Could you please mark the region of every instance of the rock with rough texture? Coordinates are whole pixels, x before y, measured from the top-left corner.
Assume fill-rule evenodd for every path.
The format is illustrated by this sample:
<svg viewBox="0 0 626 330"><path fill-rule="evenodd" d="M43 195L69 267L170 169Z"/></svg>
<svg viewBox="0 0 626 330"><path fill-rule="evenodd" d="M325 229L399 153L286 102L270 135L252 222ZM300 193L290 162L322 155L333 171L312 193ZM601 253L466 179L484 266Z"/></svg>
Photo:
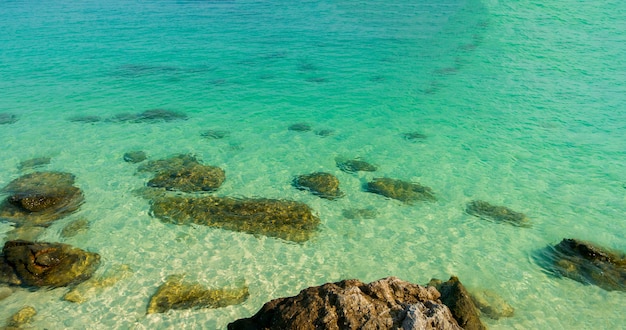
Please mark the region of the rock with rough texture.
<svg viewBox="0 0 626 330"><path fill-rule="evenodd" d="M432 287L428 288L392 277L388 277L368 284L353 279L305 289L296 296L276 299L267 303L252 317L238 320L228 325L229 330L278 329L283 330L351 329L461 329L452 316L449 309L439 300L439 292Z"/></svg>
<svg viewBox="0 0 626 330"><path fill-rule="evenodd" d="M89 229L90 224L88 220L83 218L79 218L71 222L64 226L59 235L64 238L69 238L85 232Z"/></svg>
<svg viewBox="0 0 626 330"><path fill-rule="evenodd" d="M75 286L63 296L64 300L76 303L83 303L98 295L107 288L111 287L118 282L129 277L133 273L131 269L128 265L117 265L108 269L102 274L96 275L85 281Z"/></svg>
<svg viewBox="0 0 626 330"><path fill-rule="evenodd" d="M466 212L471 215L497 222L502 222L522 227L526 227L530 226L529 221L525 214L514 211L506 207L492 205L487 202L479 200L476 200L469 203L466 208Z"/></svg>
<svg viewBox="0 0 626 330"><path fill-rule="evenodd" d="M607 249L599 246L593 243L572 239L563 239L560 243L553 247L547 247L542 254L541 265L551 273L557 276L564 276L585 284L593 284L610 291L615 290L622 291L626 291L626 255L620 252Z"/></svg>
<svg viewBox="0 0 626 330"><path fill-rule="evenodd" d="M377 170L376 166L372 165L365 161L357 159L352 159L348 160L337 160L336 163L338 168L343 171L349 173L354 173L360 171L372 172Z"/></svg>
<svg viewBox="0 0 626 330"><path fill-rule="evenodd" d="M227 288L213 289L207 288L197 283L185 282L181 275L173 275L168 277L165 283L161 285L155 294L151 297L148 308L147 313L162 313L172 309L178 310L182 309L201 308L219 308L242 303L248 298L249 294L248 287L244 286L237 288Z"/></svg>
<svg viewBox="0 0 626 330"><path fill-rule="evenodd" d="M185 155L181 154L165 159L147 162L137 169L141 172L153 172L157 174L146 184L150 187L161 188L168 190L187 192L192 192L213 191L219 188L225 179L225 174L224 170L218 167L203 165L194 155Z"/></svg>
<svg viewBox="0 0 626 330"><path fill-rule="evenodd" d="M308 205L296 201L265 199L240 199L224 197L214 197L210 196L198 197L167 196L163 197L155 196L151 208L151 214L164 222L178 224L198 224L230 230L239 231L257 235L263 235L298 242L302 242L310 239L317 229L320 221L312 212Z"/></svg>
<svg viewBox="0 0 626 330"><path fill-rule="evenodd" d="M89 279L100 263L100 256L65 244L59 243L33 242L19 240L6 242L0 256L0 283L30 287L61 287L76 284Z"/></svg>
<svg viewBox="0 0 626 330"><path fill-rule="evenodd" d="M472 299L469 293L456 276L452 276L446 283L436 279L431 280L428 286L434 286L441 294L441 301L450 308L452 314L458 323L463 329L470 330L483 330L487 329L486 327L479 318L480 313L478 309L474 304Z"/></svg>
<svg viewBox="0 0 626 330"><path fill-rule="evenodd" d="M303 190L307 190L319 197L332 200L343 196L343 194L339 188L339 181L333 174L322 172L313 173L304 175L300 175L294 178L293 185L297 188Z"/></svg>
<svg viewBox="0 0 626 330"><path fill-rule="evenodd" d="M10 195L0 205L0 217L21 225L31 225L48 226L52 222L78 210L84 199L81 189L74 186L74 174L59 172L33 172L12 181L1 191Z"/></svg>
<svg viewBox="0 0 626 330"><path fill-rule="evenodd" d="M7 322L7 327L10 329L14 328L15 329L21 329L32 321L32 319L37 313L34 307L30 306L25 306L17 312L10 317Z"/></svg>
<svg viewBox="0 0 626 330"><path fill-rule="evenodd" d="M38 158L34 158L22 161L18 166L19 171L20 170L27 170L43 166L50 164L51 158L49 157L36 157Z"/></svg>
<svg viewBox="0 0 626 330"><path fill-rule="evenodd" d="M432 201L436 200L433 192L431 188L417 183L413 183L395 179L387 178L376 178L372 181L367 183L365 189L366 191L378 194L407 203L411 203L415 201Z"/></svg>
<svg viewBox="0 0 626 330"><path fill-rule="evenodd" d="M496 320L505 317L512 317L514 314L514 308L510 305L501 297L496 293L492 291L486 290L478 290L471 292L472 300L481 313L492 319Z"/></svg>
<svg viewBox="0 0 626 330"><path fill-rule="evenodd" d="M131 163L138 163L143 161L147 159L147 154L143 151L129 151L131 152L126 152L123 156L124 161Z"/></svg>

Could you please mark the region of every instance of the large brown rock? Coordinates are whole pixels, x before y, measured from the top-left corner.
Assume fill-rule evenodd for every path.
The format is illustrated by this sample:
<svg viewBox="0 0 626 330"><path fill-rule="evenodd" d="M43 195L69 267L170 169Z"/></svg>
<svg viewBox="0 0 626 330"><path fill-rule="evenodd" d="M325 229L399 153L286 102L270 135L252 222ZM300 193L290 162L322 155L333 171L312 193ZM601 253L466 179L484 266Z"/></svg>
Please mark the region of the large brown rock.
<svg viewBox="0 0 626 330"><path fill-rule="evenodd" d="M49 226L50 223L78 210L84 199L81 189L74 186L74 174L60 172L33 172L12 181L1 191L10 195L0 204L0 217L21 225Z"/></svg>
<svg viewBox="0 0 626 330"><path fill-rule="evenodd" d="M544 250L543 258L539 260L542 266L555 275L567 277L585 284L591 284L596 285L606 290L613 290L626 291L626 255L618 251L612 251L606 248L601 247L593 243L574 239L563 239L561 242L553 247L549 247Z"/></svg>
<svg viewBox="0 0 626 330"><path fill-rule="evenodd" d="M275 329L285 330L350 329L461 329L452 316L449 310L439 299L439 292L433 288L429 288L403 281L394 277L390 277L367 284L357 280L346 280L335 283L329 283L316 287L311 287L300 292L297 296L277 299L268 302L253 317L238 320L228 325L228 330L240 330Z"/></svg>
<svg viewBox="0 0 626 330"><path fill-rule="evenodd" d="M308 205L296 201L267 199L241 199L225 197L215 197L211 196L199 197L167 196L154 198L151 207L151 214L164 222L178 224L197 224L254 234L258 234L298 242L307 241L315 232L320 222L319 218L314 215Z"/></svg>
<svg viewBox="0 0 626 330"><path fill-rule="evenodd" d="M449 307L454 317L462 328L468 330L483 330L487 329L479 318L480 313L478 308L475 305L469 293L456 276L452 276L448 281L444 282L434 279L428 284L435 287L441 294L441 301Z"/></svg>
<svg viewBox="0 0 626 330"><path fill-rule="evenodd" d="M65 244L59 243L33 242L18 240L6 242L0 256L0 283L4 283L14 285L40 287L58 287L76 284L89 279L100 263L100 256Z"/></svg>
<svg viewBox="0 0 626 330"><path fill-rule="evenodd" d="M408 182L396 179L388 178L374 178L372 181L367 183L365 189L366 191L378 194L407 203L411 203L417 201L433 201L436 199L431 188L417 183Z"/></svg>
<svg viewBox="0 0 626 330"><path fill-rule="evenodd" d="M149 162L139 167L139 171L144 171L155 172L155 176L147 184L149 187L162 188L169 190L188 192L212 191L217 189L221 186L225 179L225 174L224 170L218 167L204 165L196 158L192 155L176 155L166 159Z"/></svg>
<svg viewBox="0 0 626 330"><path fill-rule="evenodd" d="M339 181L333 174L322 172L316 172L311 174L301 175L294 178L293 185L297 188L303 190L307 190L319 197L332 200L343 196L342 192L339 188Z"/></svg>

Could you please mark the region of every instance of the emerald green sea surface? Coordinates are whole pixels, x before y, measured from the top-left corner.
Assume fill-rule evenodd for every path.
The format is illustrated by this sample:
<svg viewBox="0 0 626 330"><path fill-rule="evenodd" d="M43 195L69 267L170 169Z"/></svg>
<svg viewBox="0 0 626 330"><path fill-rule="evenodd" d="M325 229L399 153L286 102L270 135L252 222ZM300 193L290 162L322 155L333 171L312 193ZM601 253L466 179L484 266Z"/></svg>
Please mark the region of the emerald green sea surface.
<svg viewBox="0 0 626 330"><path fill-rule="evenodd" d="M490 289L515 308L514 317L482 320L491 329L623 329L626 294L548 274L536 261L537 252L568 237L585 240L626 253L626 2L621 1L375 0L67 1L0 1L0 121L1 156L0 187L31 171L59 171L73 173L86 198L78 212L52 223L37 239L65 243L102 255L102 263L96 275L118 273L119 281L96 290L83 304L62 300L67 289L17 290L0 302L0 325L26 304L38 310L30 325L37 329L224 329L229 322L254 314L267 300L296 294L307 287L354 277L367 282L390 276L421 284L455 275L471 290ZM287 199L307 203L322 221L316 236L302 243L197 225L167 224L150 215L150 202L136 193L151 178L123 159L124 152L142 149L151 161L188 153L226 172L225 184L210 195ZM243 303L216 309L172 310L166 313L146 314L149 299L169 275L178 274L208 287L248 285L251 296ZM364 184L376 177L394 178L431 187L437 200L408 204L364 191ZM526 214L532 225L520 227L485 220L465 213L466 204L479 199ZM337 176L344 196L332 201L293 187L293 176L321 171ZM187 120L140 122L119 120L126 114L137 114L154 108L186 114ZM361 159L379 167L375 172L346 173L337 168L336 159ZM80 218L89 222L89 229L70 237L61 234L64 227ZM0 244L5 242L16 225L0 218ZM51 162L32 168L19 167L21 161L48 156ZM209 130L229 132L223 139L212 139L201 134ZM287 129L295 123L307 123L312 129L303 133ZM407 138L406 133L420 133L417 139Z"/></svg>

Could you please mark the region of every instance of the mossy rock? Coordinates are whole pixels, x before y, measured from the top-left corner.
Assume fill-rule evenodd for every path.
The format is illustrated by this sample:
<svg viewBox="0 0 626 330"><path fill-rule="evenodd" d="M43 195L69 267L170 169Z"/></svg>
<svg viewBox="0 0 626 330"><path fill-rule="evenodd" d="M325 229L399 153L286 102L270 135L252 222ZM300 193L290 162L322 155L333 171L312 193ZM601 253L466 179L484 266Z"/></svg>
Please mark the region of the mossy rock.
<svg viewBox="0 0 626 330"><path fill-rule="evenodd" d="M338 168L343 171L349 173L353 173L361 171L369 172L373 172L377 170L377 167L365 161L358 159L343 160L339 159L336 162Z"/></svg>
<svg viewBox="0 0 626 330"><path fill-rule="evenodd" d="M448 281L444 282L440 280L434 279L430 281L429 286L434 286L441 294L440 300L451 310L452 314L458 323L463 329L470 330L486 330L487 328L481 321L479 317L480 313L467 290L456 276L452 276Z"/></svg>
<svg viewBox="0 0 626 330"><path fill-rule="evenodd" d="M216 197L210 196L198 197L166 196L154 198L151 207L151 214L162 221L181 225L186 224L196 224L259 235L279 238L290 241L301 242L310 239L317 229L320 221L312 212L308 205L295 201L268 199L240 199L225 197Z"/></svg>
<svg viewBox="0 0 626 330"><path fill-rule="evenodd" d="M575 280L584 284L590 284L595 285L609 291L626 291L626 255L622 252L610 250L599 246L593 243L574 239L563 239L560 243L552 247L548 247L544 250L540 260L541 265L551 273L557 276L563 276Z"/></svg>
<svg viewBox="0 0 626 330"><path fill-rule="evenodd" d="M82 191L73 185L74 177L71 173L55 172L35 172L23 176L11 182L1 191L10 194L0 205L0 217L21 225L31 225L48 226L52 222L77 211L84 199Z"/></svg>
<svg viewBox="0 0 626 330"><path fill-rule="evenodd" d="M161 171L152 179L146 184L150 187L163 188L167 190L173 190L185 192L189 192L212 191L217 189L221 186L225 179L225 171L218 167L196 164L198 165L189 166L167 171Z"/></svg>
<svg viewBox="0 0 626 330"><path fill-rule="evenodd" d="M496 293L492 291L488 290L475 290L470 293L472 300L477 308L481 311L481 313L492 319L497 320L504 317L512 317L514 314L514 308L510 305L501 297Z"/></svg>
<svg viewBox="0 0 626 330"><path fill-rule="evenodd" d="M297 188L303 190L307 190L319 197L332 200L343 196L343 194L339 188L339 181L333 174L322 172L313 173L304 175L300 175L294 178L293 185Z"/></svg>
<svg viewBox="0 0 626 330"><path fill-rule="evenodd" d="M502 222L521 227L530 227L530 222L526 215L522 213L514 211L506 207L502 206L491 205L487 202L479 200L476 200L469 203L466 208L467 213L481 218L491 220L495 222Z"/></svg>
<svg viewBox="0 0 626 330"><path fill-rule="evenodd" d="M111 287L118 282L131 276L133 272L130 266L124 264L122 265L116 265L106 270L103 274L95 275L88 280L81 283L71 288L63 297L64 300L76 303L83 303L100 294L107 288Z"/></svg>
<svg viewBox="0 0 626 330"><path fill-rule="evenodd" d="M249 297L248 286L244 286L237 288L225 288L215 289L207 288L198 283L185 282L182 275L172 275L167 278L165 283L159 287L157 291L151 298L148 306L147 313L162 313L172 309L178 310L182 309L201 308L219 308L242 303Z"/></svg>
<svg viewBox="0 0 626 330"><path fill-rule="evenodd" d="M307 123L297 123L290 125L288 128L288 130L298 132L307 132L312 130L311 125Z"/></svg>
<svg viewBox="0 0 626 330"><path fill-rule="evenodd" d="M30 287L59 287L77 284L90 278L93 273L98 267L100 263L100 255L92 253L60 243L34 242L19 240L5 242L0 259L0 283Z"/></svg>
<svg viewBox="0 0 626 330"><path fill-rule="evenodd" d="M34 307L30 306L25 306L17 312L10 317L7 322L7 329L21 329L32 321L32 319L37 313Z"/></svg>
<svg viewBox="0 0 626 330"><path fill-rule="evenodd" d="M366 191L382 195L383 196L401 201L407 203L411 203L417 201L435 201L436 199L431 188L417 183L408 182L400 180L388 178L374 178L373 181L367 183L365 189Z"/></svg>

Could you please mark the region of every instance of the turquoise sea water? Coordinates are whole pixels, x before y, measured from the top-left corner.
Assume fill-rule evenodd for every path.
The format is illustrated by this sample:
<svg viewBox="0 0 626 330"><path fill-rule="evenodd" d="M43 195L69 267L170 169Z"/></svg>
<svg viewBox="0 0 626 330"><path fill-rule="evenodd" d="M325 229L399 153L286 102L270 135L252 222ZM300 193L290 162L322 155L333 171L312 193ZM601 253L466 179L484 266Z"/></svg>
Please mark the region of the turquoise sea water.
<svg viewBox="0 0 626 330"><path fill-rule="evenodd" d="M536 251L568 237L592 241L609 248L626 251L626 34L626 4L622 2L456 0L394 1L70 1L57 0L45 2L0 0L0 113L15 114L17 122L0 125L0 187L25 173L17 167L22 160L49 156L52 162L38 169L72 172L86 197L80 211L47 227L40 240L64 242L102 255L101 273L129 264L132 273L81 305L61 300L65 290L18 291L0 302L0 323L26 304L37 308L34 328L108 329L224 328L230 321L252 315L269 299L294 295L308 286L354 277L366 282L393 275L415 283L456 275L471 289L492 289L516 309L514 317L497 320L482 319L492 329L622 329L626 294L547 275L533 260ZM149 202L133 193L148 180L122 159L125 151L144 150L152 160L191 152L206 163L225 169L227 180L215 194L222 196L284 198L308 203L322 220L320 231L313 239L300 245L277 239L198 226L174 226L149 216ZM185 310L145 315L149 298L168 275L183 273L190 279L211 287L247 283L251 297L242 304L216 309ZM380 175L421 183L433 188L438 201L408 205L363 191L362 184ZM489 222L464 213L465 205L478 198L528 214L533 227L523 228ZM345 196L332 202L293 188L292 176L324 170L337 176ZM123 113L136 113L155 108L183 112L190 117L186 121L135 123L106 120ZM380 167L377 172L344 173L335 166L337 157L360 158ZM60 233L65 224L82 217L90 222L89 231L64 239ZM374 218L350 219L343 214L354 207L375 210ZM211 140L200 135L209 128L231 131L225 139ZM289 132L288 125L304 122L314 127L312 132ZM76 116L99 116L104 120L93 123L69 121ZM405 132L421 132L427 138L412 142L402 138ZM13 224L0 221L1 243ZM335 133L322 138L313 131L331 129Z"/></svg>

